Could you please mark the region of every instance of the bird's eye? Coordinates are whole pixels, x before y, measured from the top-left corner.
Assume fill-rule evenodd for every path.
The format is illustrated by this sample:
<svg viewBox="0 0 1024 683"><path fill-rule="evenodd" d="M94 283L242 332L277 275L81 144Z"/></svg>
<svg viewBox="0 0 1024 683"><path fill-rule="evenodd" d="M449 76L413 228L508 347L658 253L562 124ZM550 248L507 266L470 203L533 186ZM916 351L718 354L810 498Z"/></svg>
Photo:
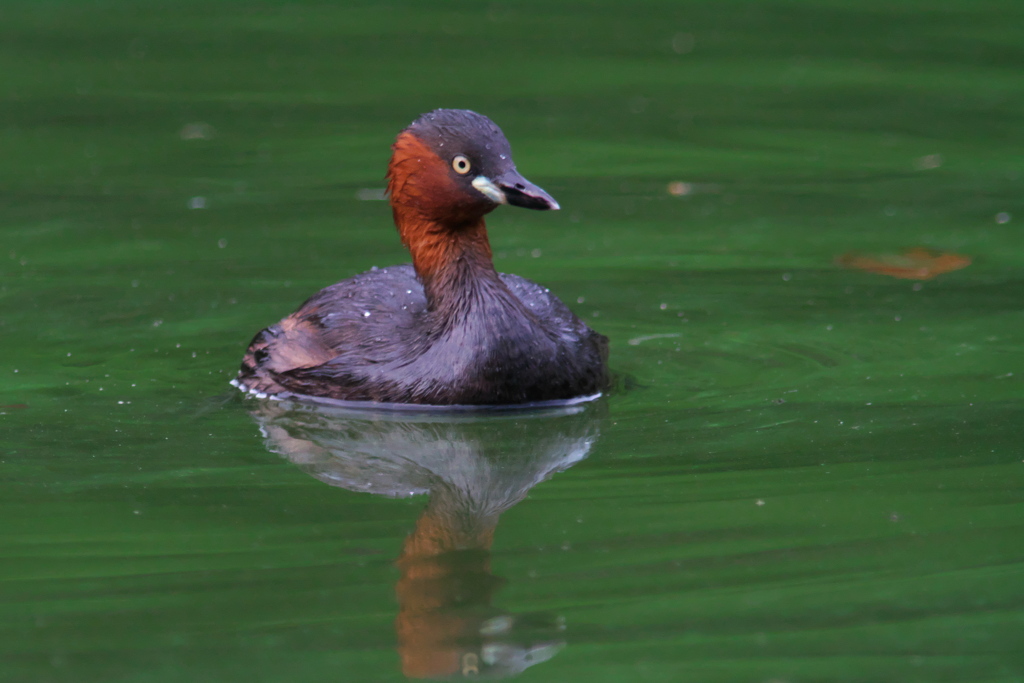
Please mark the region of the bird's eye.
<svg viewBox="0 0 1024 683"><path fill-rule="evenodd" d="M452 161L452 168L458 173L464 175L470 171L471 166L468 158L462 155L456 155Z"/></svg>

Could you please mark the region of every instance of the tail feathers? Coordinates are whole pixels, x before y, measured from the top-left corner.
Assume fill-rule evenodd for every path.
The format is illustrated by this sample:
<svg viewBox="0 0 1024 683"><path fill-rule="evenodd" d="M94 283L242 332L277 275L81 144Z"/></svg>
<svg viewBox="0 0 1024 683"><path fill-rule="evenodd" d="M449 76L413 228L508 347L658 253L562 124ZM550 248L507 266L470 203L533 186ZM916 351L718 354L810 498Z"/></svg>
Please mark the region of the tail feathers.
<svg viewBox="0 0 1024 683"><path fill-rule="evenodd" d="M253 376L258 370L261 364L266 361L269 354L268 348L276 337L280 335L280 329L277 325L263 329L252 340L243 358L239 372L239 378Z"/></svg>
<svg viewBox="0 0 1024 683"><path fill-rule="evenodd" d="M324 342L321 328L310 320L295 316L290 316L279 323L263 330L254 337L244 357L236 380L239 386L252 393L272 395L283 392L309 394L309 382L302 379L303 372L315 370L335 357L336 352ZM316 377L312 383L316 385Z"/></svg>
<svg viewBox="0 0 1024 683"><path fill-rule="evenodd" d="M279 393L285 390L281 385L270 376L269 370L266 366L270 358L270 350L273 343L282 333L280 326L274 325L259 332L252 340L244 356L236 378L230 382L241 390L255 395L260 398Z"/></svg>

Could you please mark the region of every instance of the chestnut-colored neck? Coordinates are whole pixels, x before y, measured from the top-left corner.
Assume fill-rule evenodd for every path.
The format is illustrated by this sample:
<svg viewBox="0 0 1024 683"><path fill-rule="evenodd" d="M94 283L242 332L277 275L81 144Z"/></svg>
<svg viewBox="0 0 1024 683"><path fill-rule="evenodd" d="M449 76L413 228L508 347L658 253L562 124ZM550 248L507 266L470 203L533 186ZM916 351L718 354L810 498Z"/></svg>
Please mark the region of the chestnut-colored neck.
<svg viewBox="0 0 1024 683"><path fill-rule="evenodd" d="M456 227L427 220L421 217L404 215L396 207L395 220L404 243L411 253L414 267L423 285L430 310L443 309L464 300L468 291L484 284L500 282L494 266L485 224L482 217L472 223Z"/></svg>
<svg viewBox="0 0 1024 683"><path fill-rule="evenodd" d="M447 162L442 159L424 142L409 132L402 132L395 141L387 175L389 194L396 226L403 242L411 253L415 270L424 286L429 308L435 310L457 307L468 301L467 290L490 283L501 283L494 269L484 218L494 206L483 198L470 195L452 181Z"/></svg>

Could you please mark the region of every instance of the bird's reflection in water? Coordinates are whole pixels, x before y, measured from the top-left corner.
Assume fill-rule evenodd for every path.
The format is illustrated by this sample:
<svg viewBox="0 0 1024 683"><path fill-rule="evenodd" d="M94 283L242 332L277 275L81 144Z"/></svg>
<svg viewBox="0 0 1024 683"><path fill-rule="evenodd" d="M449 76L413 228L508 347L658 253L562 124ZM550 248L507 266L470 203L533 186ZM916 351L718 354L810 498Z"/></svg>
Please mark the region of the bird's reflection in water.
<svg viewBox="0 0 1024 683"><path fill-rule="evenodd" d="M438 412L406 414L265 402L254 413L270 450L283 456L322 482L351 490L393 497L429 494L429 500L412 533L406 538L397 562L401 574L396 586L399 611L395 624L403 672L413 678L509 677L553 656L564 646L562 618L554 615L510 613L490 604L505 580L491 573L490 548L500 515L524 498L532 487L586 457L598 436L603 405L573 406L536 412L500 413L485 416Z"/></svg>

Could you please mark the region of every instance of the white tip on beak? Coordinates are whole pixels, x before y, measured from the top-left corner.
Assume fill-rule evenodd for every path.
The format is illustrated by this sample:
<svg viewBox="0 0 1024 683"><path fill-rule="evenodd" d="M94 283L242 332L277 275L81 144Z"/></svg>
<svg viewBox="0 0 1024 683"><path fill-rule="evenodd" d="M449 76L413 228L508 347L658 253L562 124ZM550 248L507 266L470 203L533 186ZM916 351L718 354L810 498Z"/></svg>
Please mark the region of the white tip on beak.
<svg viewBox="0 0 1024 683"><path fill-rule="evenodd" d="M475 189L492 201L501 204L507 204L507 198L504 192L488 178L485 176L481 175L474 178L471 183Z"/></svg>

